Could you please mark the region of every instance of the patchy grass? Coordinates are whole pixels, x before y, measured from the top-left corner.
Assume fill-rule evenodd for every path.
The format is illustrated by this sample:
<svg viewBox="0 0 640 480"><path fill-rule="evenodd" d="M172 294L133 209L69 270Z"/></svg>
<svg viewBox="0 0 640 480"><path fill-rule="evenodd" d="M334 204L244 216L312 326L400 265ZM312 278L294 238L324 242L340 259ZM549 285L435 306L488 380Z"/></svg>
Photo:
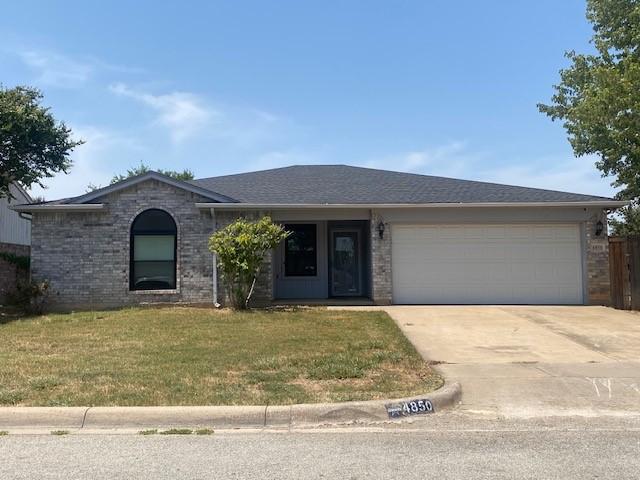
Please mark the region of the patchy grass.
<svg viewBox="0 0 640 480"><path fill-rule="evenodd" d="M193 432L197 435L211 435L215 432L214 431L213 429L205 428L201 428L203 429L198 429Z"/></svg>
<svg viewBox="0 0 640 480"><path fill-rule="evenodd" d="M1 432L0 430L0 436L5 436L9 435L9 432L7 431L2 430Z"/></svg>
<svg viewBox="0 0 640 480"><path fill-rule="evenodd" d="M84 312L4 319L0 326L0 405L51 406L176 405L251 405L380 399L424 393L442 386L442 381L419 356L385 312L333 311L324 309L262 310L239 312L189 307L133 308L114 311Z"/></svg>
<svg viewBox="0 0 640 480"><path fill-rule="evenodd" d="M138 432L138 434L143 435L154 435L158 433L158 430L156 429L149 429L147 430L143 430Z"/></svg>
<svg viewBox="0 0 640 480"><path fill-rule="evenodd" d="M51 431L50 434L56 436L61 436L68 435L70 432L66 430L53 430L55 431Z"/></svg>
<svg viewBox="0 0 640 480"><path fill-rule="evenodd" d="M192 429L184 428L174 428L166 430L157 432L161 435L189 435L193 434L193 430Z"/></svg>

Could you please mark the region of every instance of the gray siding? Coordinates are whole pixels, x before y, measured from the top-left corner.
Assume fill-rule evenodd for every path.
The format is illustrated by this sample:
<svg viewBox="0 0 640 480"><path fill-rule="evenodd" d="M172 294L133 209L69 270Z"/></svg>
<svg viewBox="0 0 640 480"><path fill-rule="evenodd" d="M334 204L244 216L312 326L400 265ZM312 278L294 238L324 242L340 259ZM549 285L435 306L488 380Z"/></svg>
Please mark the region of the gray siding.
<svg viewBox="0 0 640 480"><path fill-rule="evenodd" d="M314 222L308 221L282 221L282 223L312 223L317 225L317 276L313 277L286 277L284 266L284 243L279 246L274 253L274 276L275 298L286 299L322 299L328 297L328 261L327 238L327 222L323 221Z"/></svg>
<svg viewBox="0 0 640 480"><path fill-rule="evenodd" d="M15 198L10 201L8 198L0 198L0 243L4 243L22 245L31 245L31 222L20 217L18 213L8 208L11 205L30 203L31 199L25 195L15 186L11 185L10 189Z"/></svg>

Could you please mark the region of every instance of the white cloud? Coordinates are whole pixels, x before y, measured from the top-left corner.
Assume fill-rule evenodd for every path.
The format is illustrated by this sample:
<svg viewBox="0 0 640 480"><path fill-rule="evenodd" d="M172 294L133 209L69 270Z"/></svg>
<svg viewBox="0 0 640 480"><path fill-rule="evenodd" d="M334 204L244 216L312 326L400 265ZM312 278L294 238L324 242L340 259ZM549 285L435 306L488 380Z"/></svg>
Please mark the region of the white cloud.
<svg viewBox="0 0 640 480"><path fill-rule="evenodd" d="M281 139L288 139L292 130L297 127L290 120L259 109L229 105L220 106L214 105L202 96L189 92L177 91L161 94L154 94L138 89L132 88L123 82L109 85L109 90L114 94L132 99L154 111L156 116L153 124L161 126L169 131L170 138L174 144L179 144L188 139L223 142L232 147L246 150L258 146L270 148L269 144Z"/></svg>
<svg viewBox="0 0 640 480"><path fill-rule="evenodd" d="M83 139L86 143L76 148L72 155L73 164L68 174L60 173L49 179L44 180L46 189L36 186L31 189L32 196L43 196L48 200L52 200L80 195L85 193L89 184L105 186L114 174L137 163L145 151L135 140L116 132L92 126L73 126L74 137Z"/></svg>
<svg viewBox="0 0 640 480"><path fill-rule="evenodd" d="M70 58L66 56L51 52L32 50L24 50L18 52L19 57L27 66L36 71L38 76L35 81L40 85L68 88L74 88L80 86L86 82L94 72L95 66L89 62L81 62Z"/></svg>
<svg viewBox="0 0 640 480"><path fill-rule="evenodd" d="M156 95L135 90L122 83L117 83L110 86L109 90L117 95L131 98L149 107L157 112L156 123L168 129L173 143L179 143L201 131L213 118L220 115L220 113L207 107L202 99L195 94L184 92L173 92L168 94Z"/></svg>
<svg viewBox="0 0 640 480"><path fill-rule="evenodd" d="M251 171L277 168L294 165L307 164L317 164L322 162L322 158L314 154L307 152L292 150L275 150L259 154L247 162L243 171Z"/></svg>
<svg viewBox="0 0 640 480"><path fill-rule="evenodd" d="M408 172L459 178L464 178L469 175L470 171L476 169L470 167L482 161L487 157L486 153L469 151L466 141L452 141L442 145L371 160L364 163L366 167L387 169Z"/></svg>
<svg viewBox="0 0 640 480"><path fill-rule="evenodd" d="M105 72L134 73L142 73L141 69L109 63L91 56L73 57L49 50L17 47L11 48L6 46L0 50L11 55L15 55L37 75L32 81L40 86L50 86L60 88L77 88L83 86L93 77Z"/></svg>
<svg viewBox="0 0 640 480"><path fill-rule="evenodd" d="M432 175L547 189L605 196L613 196L616 192L610 184L612 179L603 178L595 167L595 158L591 157L576 158L571 155L558 155L527 161L505 163L498 160L488 152L472 152L464 141L455 141L441 145L365 162L365 166Z"/></svg>
<svg viewBox="0 0 640 480"><path fill-rule="evenodd" d="M514 164L491 168L480 172L481 180L499 183L521 185L532 187L611 197L617 192L611 185L612 178L603 178L595 166L595 158L591 157L576 158L572 156L560 156L542 158L533 162L522 164Z"/></svg>

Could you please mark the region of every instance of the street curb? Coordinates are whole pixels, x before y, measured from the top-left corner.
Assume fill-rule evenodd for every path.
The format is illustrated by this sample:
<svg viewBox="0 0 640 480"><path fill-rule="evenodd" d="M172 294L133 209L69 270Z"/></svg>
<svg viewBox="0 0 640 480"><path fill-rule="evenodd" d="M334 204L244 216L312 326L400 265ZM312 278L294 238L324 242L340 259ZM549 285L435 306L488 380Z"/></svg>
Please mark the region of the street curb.
<svg viewBox="0 0 640 480"><path fill-rule="evenodd" d="M136 407L6 407L0 408L0 429L122 429L143 429L169 427L254 428L287 427L360 423L377 423L391 421L384 405L422 398L431 400L435 412L456 404L461 397L461 387L459 383L451 383L434 392L400 399L318 404L301 404L286 406L178 406Z"/></svg>

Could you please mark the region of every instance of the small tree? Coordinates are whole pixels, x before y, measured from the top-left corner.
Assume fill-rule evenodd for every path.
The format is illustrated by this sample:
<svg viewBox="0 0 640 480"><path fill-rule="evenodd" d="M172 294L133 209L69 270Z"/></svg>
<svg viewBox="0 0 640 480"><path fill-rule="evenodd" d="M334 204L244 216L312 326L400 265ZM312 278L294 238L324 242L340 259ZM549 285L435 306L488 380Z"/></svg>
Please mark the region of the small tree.
<svg viewBox="0 0 640 480"><path fill-rule="evenodd" d="M252 222L242 218L213 234L209 239L209 250L216 254L223 278L227 287L232 306L238 309L247 309L265 256L272 249L289 236L290 232L285 231L283 227L272 222L271 218L267 216L258 221Z"/></svg>

